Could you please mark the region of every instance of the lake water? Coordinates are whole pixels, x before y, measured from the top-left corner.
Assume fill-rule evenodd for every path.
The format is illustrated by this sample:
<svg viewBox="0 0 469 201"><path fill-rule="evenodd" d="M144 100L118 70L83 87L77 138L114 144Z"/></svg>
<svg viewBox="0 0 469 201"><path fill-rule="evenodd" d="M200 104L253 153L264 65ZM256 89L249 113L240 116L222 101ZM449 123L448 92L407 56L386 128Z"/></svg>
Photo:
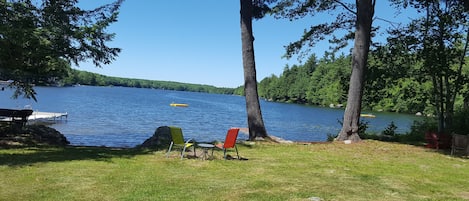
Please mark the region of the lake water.
<svg viewBox="0 0 469 201"><path fill-rule="evenodd" d="M169 125L182 127L185 138L192 138L198 141L224 140L227 130L231 127L247 127L247 121L244 97L239 96L149 89L117 87L102 87L81 86L60 88L52 87L36 87L38 103L27 99L10 99L12 92L8 90L0 91L0 108L12 108L21 109L26 105L30 105L35 110L46 112L65 112L69 114L66 121L60 121L50 126L63 133L73 145L82 145L132 147L141 144L148 138L152 136L157 127ZM336 109L290 104L261 101L261 108L267 132L271 135L294 141L325 141L328 134L337 134L341 127L337 121L343 118L343 109ZM369 131L382 131L393 121L398 127L397 131L401 133L408 131L413 120L418 118L412 115L388 113L374 113L377 118L366 118L369 123ZM173 102L189 104L189 107L172 107L168 105ZM240 134L239 139L245 139L249 137L245 134Z"/></svg>

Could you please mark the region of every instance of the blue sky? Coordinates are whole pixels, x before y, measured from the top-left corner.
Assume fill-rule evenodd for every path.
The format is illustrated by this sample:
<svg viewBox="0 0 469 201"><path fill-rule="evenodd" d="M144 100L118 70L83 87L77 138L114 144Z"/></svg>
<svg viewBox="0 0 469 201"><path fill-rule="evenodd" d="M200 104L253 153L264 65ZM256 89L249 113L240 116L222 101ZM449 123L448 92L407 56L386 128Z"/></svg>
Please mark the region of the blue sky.
<svg viewBox="0 0 469 201"><path fill-rule="evenodd" d="M118 21L110 26L108 30L117 34L110 46L122 48L122 52L112 64L97 68L90 62L82 62L77 69L117 77L133 78L213 85L219 87L237 87L243 84L244 80L242 63L239 6L239 0L206 0L202 1L190 0L181 1L139 0L126 0L121 7ZM332 17L322 16L297 21L279 20L268 17L260 20L254 21L253 26L255 40L254 44L257 74L258 81L273 74L280 75L287 64L290 66L301 63L295 58L288 60L282 57L285 52L284 46L300 38L305 28ZM378 0L376 16L398 22L406 17L395 18L395 11L388 5L386 1ZM82 0L79 4L82 8L89 9L113 1L107 0ZM314 53L320 58L329 46L325 41L314 47ZM386 27L387 23L376 21Z"/></svg>

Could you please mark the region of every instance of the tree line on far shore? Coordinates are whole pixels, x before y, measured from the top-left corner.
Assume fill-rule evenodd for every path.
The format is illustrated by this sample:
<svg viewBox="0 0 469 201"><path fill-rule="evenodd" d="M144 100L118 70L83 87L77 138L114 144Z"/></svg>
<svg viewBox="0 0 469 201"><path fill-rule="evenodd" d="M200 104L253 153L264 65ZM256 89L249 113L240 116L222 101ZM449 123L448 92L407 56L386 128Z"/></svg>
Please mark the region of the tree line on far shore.
<svg viewBox="0 0 469 201"><path fill-rule="evenodd" d="M159 81L143 79L127 78L114 77L102 75L85 71L78 70L74 69L70 69L66 76L56 81L56 84L63 86L71 86L79 84L81 85L102 86L120 86L124 87L145 88L149 88L171 90L183 91L200 92L210 93L225 94L233 94L234 90L233 88L225 88L208 85L185 83L169 81Z"/></svg>

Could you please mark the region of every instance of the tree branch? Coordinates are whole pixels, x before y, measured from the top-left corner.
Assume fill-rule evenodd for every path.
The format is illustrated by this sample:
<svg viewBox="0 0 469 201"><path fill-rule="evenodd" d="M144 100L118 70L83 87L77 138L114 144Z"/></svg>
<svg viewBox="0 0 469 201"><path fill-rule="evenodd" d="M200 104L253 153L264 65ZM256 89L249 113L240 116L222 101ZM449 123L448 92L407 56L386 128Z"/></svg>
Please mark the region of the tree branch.
<svg viewBox="0 0 469 201"><path fill-rule="evenodd" d="M388 23L394 28L396 29L397 27L396 28L395 24L399 24L401 23L392 22L394 21L387 20L383 18L377 17L375 17L374 20L381 20Z"/></svg>
<svg viewBox="0 0 469 201"><path fill-rule="evenodd" d="M342 6L343 8L352 13L355 15L357 15L357 13L350 8L344 3L339 0L332 0Z"/></svg>

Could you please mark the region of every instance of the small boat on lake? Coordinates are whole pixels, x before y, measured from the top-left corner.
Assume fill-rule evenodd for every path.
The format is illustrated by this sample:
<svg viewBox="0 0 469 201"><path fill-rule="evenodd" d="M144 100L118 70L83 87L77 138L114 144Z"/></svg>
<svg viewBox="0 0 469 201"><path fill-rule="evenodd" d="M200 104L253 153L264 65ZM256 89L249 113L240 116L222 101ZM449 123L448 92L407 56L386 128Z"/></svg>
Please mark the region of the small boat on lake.
<svg viewBox="0 0 469 201"><path fill-rule="evenodd" d="M371 118L375 118L376 116L372 114L360 114L360 117Z"/></svg>
<svg viewBox="0 0 469 201"><path fill-rule="evenodd" d="M180 103L171 103L170 106L175 107L188 107L189 105L188 104Z"/></svg>

